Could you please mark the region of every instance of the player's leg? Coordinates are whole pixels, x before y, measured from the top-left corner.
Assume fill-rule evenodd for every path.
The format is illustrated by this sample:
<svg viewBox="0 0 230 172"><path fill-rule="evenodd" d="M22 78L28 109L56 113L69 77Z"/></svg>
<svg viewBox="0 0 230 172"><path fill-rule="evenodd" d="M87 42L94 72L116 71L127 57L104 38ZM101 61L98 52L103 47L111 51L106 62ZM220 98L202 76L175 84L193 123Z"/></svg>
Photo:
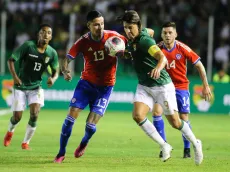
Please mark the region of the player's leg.
<svg viewBox="0 0 230 172"><path fill-rule="evenodd" d="M80 80L75 88L73 96L70 102L70 105L68 113L63 123L60 136L60 144L59 151L55 158L54 162L59 163L60 163L64 160L66 151L66 147L69 139L71 135L73 126L81 111L88 105L89 101L89 95L90 95L88 91L89 90L89 86L87 82L83 80Z"/></svg>
<svg viewBox="0 0 230 172"><path fill-rule="evenodd" d="M149 88L144 86L138 85L137 88L135 96L134 101L133 118L134 120L146 134L148 136L154 141L159 144L163 153L162 160L163 161L165 161L170 158L170 155L172 148L169 144L165 142L159 134L154 126L147 118L147 114L153 106L154 104L154 102L153 97L145 90Z"/></svg>
<svg viewBox="0 0 230 172"><path fill-rule="evenodd" d="M22 145L21 144L22 149L26 149L26 150L30 149L29 146L30 141L32 138L36 130L38 116L40 109L40 107L44 106L44 93L43 89L39 88L35 90L29 90L25 91L28 98L28 104L30 107L30 117L27 126L25 136L23 140Z"/></svg>
<svg viewBox="0 0 230 172"><path fill-rule="evenodd" d="M89 141L91 138L96 132L96 125L104 114L108 105L110 96L112 92L113 88L112 86L98 87L94 86L95 89L92 89L89 106L90 106L90 113L88 116L87 121L86 119L85 133L84 137L83 137L81 142L77 149L76 149L74 154L76 158L77 158L81 157L84 153Z"/></svg>
<svg viewBox="0 0 230 172"><path fill-rule="evenodd" d="M155 103L152 114L153 116L153 123L158 132L162 138L166 141L166 137L164 127L164 121L162 117L163 111L162 107L159 105L161 104Z"/></svg>
<svg viewBox="0 0 230 172"><path fill-rule="evenodd" d="M190 97L189 91L185 90L176 90L176 95L178 107L179 112L180 116L180 120L181 119L188 124L191 129L190 121L189 120L189 116L188 116L190 112L190 101L189 97ZM191 157L190 152L190 143L183 134L182 136L184 144L184 151L183 158L189 158Z"/></svg>
<svg viewBox="0 0 230 172"><path fill-rule="evenodd" d="M180 119L178 113L175 93L175 89L173 84L171 83L166 85L165 85L162 91L160 92L159 92L157 100L161 105L163 109L167 119L172 127L177 129L181 131L184 136L193 144L195 153L195 161L196 165L202 164L201 163L203 159L202 146L200 140L197 140L194 134L187 123Z"/></svg>
<svg viewBox="0 0 230 172"><path fill-rule="evenodd" d="M166 143L166 137L164 127L164 121L162 117L163 111L162 107L159 105L161 104L155 103L152 114L153 116L153 124L157 130L160 135L164 140ZM159 156L159 158L162 158L163 154L162 156L162 151L160 151Z"/></svg>
<svg viewBox="0 0 230 172"><path fill-rule="evenodd" d="M10 120L7 133L5 134L4 141L4 146L9 146L11 142L12 137L14 133L15 129L17 125L21 119L23 112L26 106L26 97L24 91L14 89L13 92L13 102L11 108L12 112L13 110L13 115L10 119Z"/></svg>

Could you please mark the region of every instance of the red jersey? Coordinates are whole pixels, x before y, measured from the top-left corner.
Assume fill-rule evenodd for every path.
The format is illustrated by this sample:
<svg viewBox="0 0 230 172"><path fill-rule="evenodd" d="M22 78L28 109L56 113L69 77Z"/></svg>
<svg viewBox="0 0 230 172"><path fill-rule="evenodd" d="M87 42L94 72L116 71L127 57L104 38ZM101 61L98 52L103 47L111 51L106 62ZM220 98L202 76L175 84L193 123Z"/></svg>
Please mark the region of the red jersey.
<svg viewBox="0 0 230 172"><path fill-rule="evenodd" d="M127 43L127 41L125 37L114 31L106 30L104 30L103 37L100 41L96 41L91 38L91 33L89 32L80 37L74 44L69 51L67 55L69 58L74 59L79 55L83 55L84 61L84 68L81 74L81 78L93 84L100 86L113 86L115 83L116 76L117 62L117 58L115 57L110 56L105 53L105 50L104 45L107 39L113 36L117 36L121 38Z"/></svg>
<svg viewBox="0 0 230 172"><path fill-rule="evenodd" d="M184 90L188 90L189 88L189 81L187 77L187 60L191 62L192 64L196 64L200 59L200 57L192 50L186 45L185 44L181 42L176 40L174 44L174 47L170 50L167 49L164 44L163 41L158 44L158 46L159 46L166 57L168 61L166 68L166 69L170 76L176 88L177 89Z"/></svg>

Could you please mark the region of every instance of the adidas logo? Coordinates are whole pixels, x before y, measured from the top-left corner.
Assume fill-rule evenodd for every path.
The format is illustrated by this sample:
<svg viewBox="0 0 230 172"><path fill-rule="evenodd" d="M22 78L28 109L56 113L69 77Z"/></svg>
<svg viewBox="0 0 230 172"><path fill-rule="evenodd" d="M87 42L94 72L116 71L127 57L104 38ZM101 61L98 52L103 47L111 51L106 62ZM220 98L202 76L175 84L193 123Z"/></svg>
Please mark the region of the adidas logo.
<svg viewBox="0 0 230 172"><path fill-rule="evenodd" d="M87 50L89 51L93 51L91 47Z"/></svg>

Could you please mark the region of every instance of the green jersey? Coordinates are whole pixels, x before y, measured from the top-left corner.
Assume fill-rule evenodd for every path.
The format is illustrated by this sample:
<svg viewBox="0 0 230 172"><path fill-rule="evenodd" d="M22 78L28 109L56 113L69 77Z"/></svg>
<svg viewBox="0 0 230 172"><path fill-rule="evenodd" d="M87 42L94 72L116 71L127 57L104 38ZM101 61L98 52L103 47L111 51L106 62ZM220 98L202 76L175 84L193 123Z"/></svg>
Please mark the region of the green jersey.
<svg viewBox="0 0 230 172"><path fill-rule="evenodd" d="M26 42L13 52L12 57L15 61L15 70L18 76L21 80L23 84L19 87L15 85L14 87L17 89L24 90L32 90L37 88L41 86L42 80L42 75L45 70L46 70L49 64L52 69L56 69L59 67L58 58L57 52L52 47L48 45L44 53L40 53L37 49L37 45L35 41L26 41Z"/></svg>
<svg viewBox="0 0 230 172"><path fill-rule="evenodd" d="M162 69L160 74L160 78L156 79L151 78L149 74L147 73L151 72L151 70L157 66L158 61L148 53L149 48L153 45L157 45L156 44L155 40L151 37L148 34L146 29L143 29L140 34L133 42L129 42L128 45L128 49L131 53L133 58L133 64L138 78L139 84L149 87L158 86L164 85L169 83L172 82L170 77L168 73L167 73L165 69Z"/></svg>

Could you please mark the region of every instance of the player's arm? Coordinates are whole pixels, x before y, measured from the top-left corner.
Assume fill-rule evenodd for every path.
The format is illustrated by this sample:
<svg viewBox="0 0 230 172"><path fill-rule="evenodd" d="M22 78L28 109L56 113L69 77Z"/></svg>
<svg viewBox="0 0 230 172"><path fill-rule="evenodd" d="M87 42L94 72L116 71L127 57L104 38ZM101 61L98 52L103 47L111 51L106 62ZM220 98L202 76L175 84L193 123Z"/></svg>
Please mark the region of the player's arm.
<svg viewBox="0 0 230 172"><path fill-rule="evenodd" d="M155 79L158 79L160 76L160 71L164 68L167 63L167 59L163 53L157 45L153 45L148 49L148 53L157 60L158 60L158 62L156 68L155 68L150 72L150 76Z"/></svg>
<svg viewBox="0 0 230 172"><path fill-rule="evenodd" d="M15 86L16 85L22 85L22 82L18 76L15 70L14 63L15 63L15 59L11 57L10 57L7 62L9 70L13 78Z"/></svg>
<svg viewBox="0 0 230 172"><path fill-rule="evenodd" d="M69 63L72 61L67 55L62 61L61 66L61 70L63 74L65 80L70 81L72 80L72 78L70 70L68 68Z"/></svg>
<svg viewBox="0 0 230 172"><path fill-rule="evenodd" d="M210 101L212 97L212 95L208 82L205 69L201 61L198 61L195 65L195 66L198 71L203 84L203 89L202 93L206 101Z"/></svg>
<svg viewBox="0 0 230 172"><path fill-rule="evenodd" d="M59 68L58 55L56 51L54 51L54 58L51 64L50 63L51 72L51 76L48 78L47 83L48 86L51 87L57 79L59 75Z"/></svg>

